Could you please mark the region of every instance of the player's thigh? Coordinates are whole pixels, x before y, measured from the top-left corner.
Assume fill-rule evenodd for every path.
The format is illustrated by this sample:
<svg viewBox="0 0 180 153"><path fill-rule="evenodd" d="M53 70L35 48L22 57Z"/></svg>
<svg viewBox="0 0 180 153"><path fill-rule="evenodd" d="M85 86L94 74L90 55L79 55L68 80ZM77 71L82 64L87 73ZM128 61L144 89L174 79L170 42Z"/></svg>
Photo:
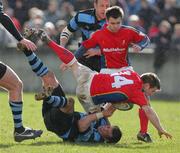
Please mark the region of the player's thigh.
<svg viewBox="0 0 180 153"><path fill-rule="evenodd" d="M68 114L64 113L63 112L58 109L60 108L51 108L49 111L44 114L44 122L46 126L47 129L51 131L58 131L58 135L59 133L60 135L71 128L72 126L73 116L72 114Z"/></svg>
<svg viewBox="0 0 180 153"><path fill-rule="evenodd" d="M3 63L0 63L0 73L2 74L0 80L0 86L4 88L9 90L14 88L18 86L20 86L18 87L22 86L22 83L20 79L14 71L8 66Z"/></svg>

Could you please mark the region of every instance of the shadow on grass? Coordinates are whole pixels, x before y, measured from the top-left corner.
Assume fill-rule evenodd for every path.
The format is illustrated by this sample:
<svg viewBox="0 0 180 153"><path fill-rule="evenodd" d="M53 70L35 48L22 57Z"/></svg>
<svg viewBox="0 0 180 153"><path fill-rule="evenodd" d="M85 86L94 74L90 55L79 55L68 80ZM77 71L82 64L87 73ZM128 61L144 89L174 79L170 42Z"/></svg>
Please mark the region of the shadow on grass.
<svg viewBox="0 0 180 153"><path fill-rule="evenodd" d="M123 143L114 145L113 148L123 148L127 149L125 148L130 149L138 149L136 148L141 149L147 149L152 147L152 145L148 143L134 142L136 143Z"/></svg>
<svg viewBox="0 0 180 153"><path fill-rule="evenodd" d="M29 144L25 143L6 144L0 144L0 149L4 149L16 146L32 146L36 147L43 146L47 146L60 145L64 146L64 145L68 146L68 145L72 147L72 145L80 147L82 146L82 147L86 146L91 147L100 147L107 148L105 147L109 148L111 147L115 148L132 149L138 148L139 149L146 149L152 147L152 145L150 144L143 143L139 142L129 143L110 144L106 143L83 143L71 142L55 141L40 141L36 142L33 142Z"/></svg>
<svg viewBox="0 0 180 153"><path fill-rule="evenodd" d="M57 145L62 144L65 142L57 141L39 141L41 142L30 143L32 144L27 144L25 145L36 146L42 146L47 145L45 146L51 145L55 145L59 144Z"/></svg>
<svg viewBox="0 0 180 153"><path fill-rule="evenodd" d="M15 145L13 144L0 144L0 149L4 149L9 148Z"/></svg>
<svg viewBox="0 0 180 153"><path fill-rule="evenodd" d="M136 148L141 149L145 149L153 147L151 146L153 145L140 142L128 143L122 143L116 144L100 143L86 143L78 142L80 143L74 142L69 142L57 141L51 142L53 141L40 141L42 142L38 142L29 144L25 144L25 145L36 146L42 146L46 145L44 146L53 145L61 145L72 146L72 145L81 147L82 145L82 147L86 146L91 147L101 147L106 148L107 146L107 148L111 147L116 148L120 148L135 149Z"/></svg>

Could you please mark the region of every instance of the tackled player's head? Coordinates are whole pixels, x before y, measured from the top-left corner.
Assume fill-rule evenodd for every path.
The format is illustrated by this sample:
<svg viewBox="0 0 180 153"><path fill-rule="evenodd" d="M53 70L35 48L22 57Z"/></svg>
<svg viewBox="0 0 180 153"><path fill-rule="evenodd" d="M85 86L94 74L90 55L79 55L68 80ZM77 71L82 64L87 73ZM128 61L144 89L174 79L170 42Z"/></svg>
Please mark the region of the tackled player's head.
<svg viewBox="0 0 180 153"><path fill-rule="evenodd" d="M141 79L143 82L143 88L147 96L150 96L155 93L155 92L160 90L161 89L160 84L160 80L156 74L151 72L147 73L145 73L141 75Z"/></svg>
<svg viewBox="0 0 180 153"><path fill-rule="evenodd" d="M149 73L144 73L141 75L141 79L143 82L144 83L149 83L150 85L150 87L157 87L158 90L160 90L160 80L156 74L151 72L147 72Z"/></svg>
<svg viewBox="0 0 180 153"><path fill-rule="evenodd" d="M104 138L107 143L116 143L121 139L122 135L122 133L119 127L118 126L104 125L102 127L101 125L98 129L98 131L103 138Z"/></svg>

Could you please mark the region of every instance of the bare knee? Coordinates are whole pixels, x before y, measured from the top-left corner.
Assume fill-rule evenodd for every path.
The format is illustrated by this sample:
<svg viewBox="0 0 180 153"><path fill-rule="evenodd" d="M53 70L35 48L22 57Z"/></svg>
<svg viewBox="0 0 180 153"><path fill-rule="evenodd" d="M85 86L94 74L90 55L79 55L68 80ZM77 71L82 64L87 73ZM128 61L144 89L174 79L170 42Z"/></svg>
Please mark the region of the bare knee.
<svg viewBox="0 0 180 153"><path fill-rule="evenodd" d="M17 80L17 81L15 85L15 89L21 91L22 91L23 87L23 82L21 80Z"/></svg>
<svg viewBox="0 0 180 153"><path fill-rule="evenodd" d="M14 93L18 93L22 92L23 88L23 84L21 80L17 79L19 80L17 80L10 85L11 88L9 88L9 91Z"/></svg>
<svg viewBox="0 0 180 153"><path fill-rule="evenodd" d="M13 84L11 81L9 87L11 88L8 89L9 93L9 99L12 101L22 101L22 95L23 89L23 85L22 81L18 79L19 80L16 80Z"/></svg>

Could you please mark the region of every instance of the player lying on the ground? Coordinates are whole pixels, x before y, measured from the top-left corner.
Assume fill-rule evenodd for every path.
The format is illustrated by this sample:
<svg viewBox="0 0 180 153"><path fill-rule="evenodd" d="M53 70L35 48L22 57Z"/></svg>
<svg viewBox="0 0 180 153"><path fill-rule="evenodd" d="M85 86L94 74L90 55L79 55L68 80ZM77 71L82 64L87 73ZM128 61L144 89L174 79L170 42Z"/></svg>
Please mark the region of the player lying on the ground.
<svg viewBox="0 0 180 153"><path fill-rule="evenodd" d="M144 110L148 118L153 125L157 130L160 137L164 134L168 139L173 137L165 130L161 124L158 116L149 104L147 97L153 95L156 91L160 90L160 81L156 74L152 73L145 73L140 76L135 72L131 70L126 70L119 73L109 74L102 74L91 71L90 69L78 63L76 59L72 53L68 50L60 46L50 39L47 34L43 31L39 29L40 38L41 36L42 41L46 42L49 47L56 53L60 60L69 66L72 70L73 74L77 81L77 88L80 95L85 98L84 103L89 105L92 109L97 107L95 106L108 101L110 103L119 103L123 101L128 101L138 105Z"/></svg>
<svg viewBox="0 0 180 153"><path fill-rule="evenodd" d="M80 142L102 142L117 143L120 139L122 135L120 129L116 126L111 126L107 118L111 116L116 109L110 104L106 105L103 111L101 112L87 115L87 114L79 112L74 112L74 100L71 98L67 99L65 95L60 84L53 73L49 71L47 67L43 63L36 55L35 53L31 51L24 48L23 51L26 56L31 67L34 73L41 78L44 89L42 93L36 95L37 100L43 99L42 113L46 127L50 131L54 132L58 136L64 140ZM25 36L31 39L32 37Z"/></svg>

